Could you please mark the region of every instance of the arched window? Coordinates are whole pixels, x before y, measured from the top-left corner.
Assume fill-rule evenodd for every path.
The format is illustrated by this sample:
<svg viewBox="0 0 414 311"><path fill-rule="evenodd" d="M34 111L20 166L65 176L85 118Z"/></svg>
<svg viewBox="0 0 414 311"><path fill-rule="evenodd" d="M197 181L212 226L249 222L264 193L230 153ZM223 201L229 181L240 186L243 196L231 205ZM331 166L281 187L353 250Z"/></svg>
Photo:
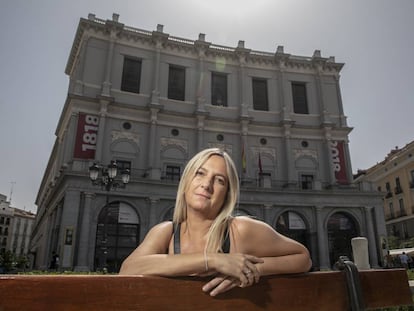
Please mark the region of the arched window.
<svg viewBox="0 0 414 311"><path fill-rule="evenodd" d="M347 256L351 260L353 260L352 255L351 239L358 236L358 230L355 222L353 218L347 214L340 212L335 213L329 218L327 226L328 234L329 251L330 261L332 267L338 260L340 256Z"/></svg>
<svg viewBox="0 0 414 311"><path fill-rule="evenodd" d="M300 215L294 212L288 211L280 215L276 223L276 230L280 233L297 241L303 244L309 249L309 241L307 232L307 228L305 223Z"/></svg>
<svg viewBox="0 0 414 311"><path fill-rule="evenodd" d="M139 219L134 209L130 206L121 202L111 202L108 206L104 207L98 217L97 232L96 231L95 265L95 270L101 270L105 268L110 272L118 272L123 261L137 246L139 242Z"/></svg>

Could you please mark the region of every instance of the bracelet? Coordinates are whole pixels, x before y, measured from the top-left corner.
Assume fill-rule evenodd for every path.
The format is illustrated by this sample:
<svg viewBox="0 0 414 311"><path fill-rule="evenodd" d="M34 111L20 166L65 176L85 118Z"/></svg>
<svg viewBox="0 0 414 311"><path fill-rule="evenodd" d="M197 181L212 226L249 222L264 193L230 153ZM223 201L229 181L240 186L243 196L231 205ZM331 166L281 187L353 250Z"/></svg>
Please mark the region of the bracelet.
<svg viewBox="0 0 414 311"><path fill-rule="evenodd" d="M205 270L207 273L209 269L208 265L207 250L208 249L204 249L204 260L205 266Z"/></svg>

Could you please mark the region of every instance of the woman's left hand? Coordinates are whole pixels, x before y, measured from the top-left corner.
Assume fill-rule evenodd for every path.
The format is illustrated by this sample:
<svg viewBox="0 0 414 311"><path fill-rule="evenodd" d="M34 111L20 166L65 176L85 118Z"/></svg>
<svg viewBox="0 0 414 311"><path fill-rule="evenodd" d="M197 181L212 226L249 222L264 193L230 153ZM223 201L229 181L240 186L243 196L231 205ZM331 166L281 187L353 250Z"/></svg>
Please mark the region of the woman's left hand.
<svg viewBox="0 0 414 311"><path fill-rule="evenodd" d="M253 285L255 283L255 279L254 278L250 278L248 279L248 283L242 285L238 279L233 277L228 276L221 274L219 274L203 286L202 290L205 292L209 292L210 296L215 296L221 293L223 293L235 287L245 287Z"/></svg>

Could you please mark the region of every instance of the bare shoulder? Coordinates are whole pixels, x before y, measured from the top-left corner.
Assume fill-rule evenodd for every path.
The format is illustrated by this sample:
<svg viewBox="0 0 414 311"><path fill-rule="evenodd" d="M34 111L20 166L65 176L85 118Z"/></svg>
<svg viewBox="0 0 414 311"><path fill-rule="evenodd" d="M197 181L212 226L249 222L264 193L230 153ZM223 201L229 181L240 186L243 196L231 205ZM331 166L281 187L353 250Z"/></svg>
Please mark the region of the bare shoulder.
<svg viewBox="0 0 414 311"><path fill-rule="evenodd" d="M270 245L275 245L279 239L279 235L273 228L263 221L246 216L239 216L233 218L230 225L231 239L233 250L236 252L252 254L258 256L264 256L269 254L268 250Z"/></svg>
<svg viewBox="0 0 414 311"><path fill-rule="evenodd" d="M167 249L173 233L173 225L171 221L167 221L158 224L151 228L146 236L142 242L136 250L135 253L141 255L146 254L165 253Z"/></svg>
<svg viewBox="0 0 414 311"><path fill-rule="evenodd" d="M273 230L268 224L260 220L255 219L251 217L245 216L237 216L232 219L231 226L232 230L236 230L242 234L244 233L248 233L252 230L269 230Z"/></svg>
<svg viewBox="0 0 414 311"><path fill-rule="evenodd" d="M173 225L172 221L165 221L158 224L151 228L148 234L151 235L171 236L173 232Z"/></svg>

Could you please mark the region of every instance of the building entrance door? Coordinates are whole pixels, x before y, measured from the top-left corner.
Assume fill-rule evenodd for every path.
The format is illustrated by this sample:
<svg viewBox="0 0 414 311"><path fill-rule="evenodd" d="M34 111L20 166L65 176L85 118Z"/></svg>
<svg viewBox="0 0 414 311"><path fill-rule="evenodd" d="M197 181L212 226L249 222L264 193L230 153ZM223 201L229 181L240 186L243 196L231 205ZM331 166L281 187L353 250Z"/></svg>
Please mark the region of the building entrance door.
<svg viewBox="0 0 414 311"><path fill-rule="evenodd" d="M335 213L329 218L327 227L328 233L329 249L330 263L332 268L336 262L337 262L340 256L347 256L351 260L353 260L352 252L351 239L359 235L358 231L359 231L353 218L345 213L337 212L339 213Z"/></svg>
<svg viewBox="0 0 414 311"><path fill-rule="evenodd" d="M96 236L95 257L95 270L99 271L106 270L107 272L116 273L118 272L123 261L137 246L139 242L139 222L137 214L131 206L121 202L113 202L103 208L103 209L99 215L98 220Z"/></svg>

